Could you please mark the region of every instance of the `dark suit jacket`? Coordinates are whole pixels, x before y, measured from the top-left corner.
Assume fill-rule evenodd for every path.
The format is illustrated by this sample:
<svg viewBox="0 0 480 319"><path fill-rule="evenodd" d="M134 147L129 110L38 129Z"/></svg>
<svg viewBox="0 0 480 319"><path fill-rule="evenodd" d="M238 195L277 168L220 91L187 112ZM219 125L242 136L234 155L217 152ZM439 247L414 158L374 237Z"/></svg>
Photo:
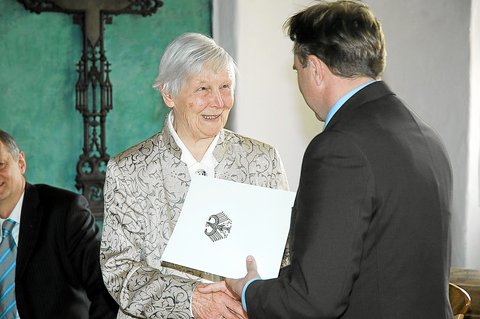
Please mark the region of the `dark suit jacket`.
<svg viewBox="0 0 480 319"><path fill-rule="evenodd" d="M37 318L81 319L92 318L116 318L117 306L104 287L99 262L100 233L93 216L90 212L86 199L80 195L46 185L33 185L27 184L22 207L16 269L16 294L17 308L22 319Z"/></svg>
<svg viewBox="0 0 480 319"><path fill-rule="evenodd" d="M254 282L247 288L246 297L249 318L304 318L383 319L428 318L444 319L452 317L448 297L448 286L450 262L450 215L452 184L451 168L445 151L437 135L402 103L383 82L375 82L361 90L349 99L330 121L325 130L311 141L304 155L299 186L293 209L291 231L291 265L281 273L278 279Z"/></svg>

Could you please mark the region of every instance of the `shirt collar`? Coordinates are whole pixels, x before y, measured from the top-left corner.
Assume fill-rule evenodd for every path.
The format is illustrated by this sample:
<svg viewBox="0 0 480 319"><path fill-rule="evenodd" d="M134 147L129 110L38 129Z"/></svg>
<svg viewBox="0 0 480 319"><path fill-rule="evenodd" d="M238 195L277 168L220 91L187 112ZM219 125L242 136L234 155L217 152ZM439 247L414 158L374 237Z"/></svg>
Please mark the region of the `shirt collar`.
<svg viewBox="0 0 480 319"><path fill-rule="evenodd" d="M181 161L187 165L190 175L195 174L207 175L213 177L215 167L218 163L213 155L213 152L218 142L220 133L216 135L200 162L196 160L177 134L173 126L173 122L174 116L172 110L168 115L167 123L168 129L173 138L175 142L181 150Z"/></svg>
<svg viewBox="0 0 480 319"><path fill-rule="evenodd" d="M376 80L372 80L357 87L350 91L344 95L338 100L336 102L333 106L329 111L326 118L324 126L325 128L329 122L338 110L342 107L344 103L356 93L368 85L374 82L376 82Z"/></svg>

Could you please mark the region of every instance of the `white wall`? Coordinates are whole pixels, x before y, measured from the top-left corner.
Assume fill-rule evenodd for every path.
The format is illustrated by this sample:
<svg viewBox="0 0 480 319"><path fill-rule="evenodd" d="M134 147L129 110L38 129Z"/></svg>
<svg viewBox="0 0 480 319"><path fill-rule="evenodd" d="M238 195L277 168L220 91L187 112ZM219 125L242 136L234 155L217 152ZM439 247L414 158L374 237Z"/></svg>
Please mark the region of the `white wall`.
<svg viewBox="0 0 480 319"><path fill-rule="evenodd" d="M365 0L380 19L386 36L388 57L384 79L422 118L438 131L444 141L451 158L454 175L454 193L452 221L453 245L452 259L453 265L480 268L480 258L476 255L480 241L478 234L480 208L471 203L467 190L467 169L476 166L468 161L469 147L476 143L478 151L478 138L469 143L469 126L476 123L469 123L470 101L470 39L469 35L471 0ZM318 122L303 100L297 88L295 73L292 69L293 58L291 53L292 43L284 33L282 27L286 19L312 2L305 0L214 0L214 35L218 42L226 47L236 58L240 70L233 118L230 125L237 132L266 141L277 147L283 159L292 191L297 189L301 162L304 151L311 138L322 130L324 123ZM477 172L477 193L472 199L478 200L478 176ZM477 155L473 160L478 164L479 159Z"/></svg>
<svg viewBox="0 0 480 319"><path fill-rule="evenodd" d="M479 229L480 223L480 39L480 0L472 0L471 31L470 37L471 41L471 51L470 88L471 92L470 111L470 126L469 124L470 133L469 156L467 194L466 198L467 204L467 225L476 225L476 227L467 227L467 231L466 242L474 244L467 245L466 264L473 268L480 269L480 249L478 243L480 243L480 233Z"/></svg>

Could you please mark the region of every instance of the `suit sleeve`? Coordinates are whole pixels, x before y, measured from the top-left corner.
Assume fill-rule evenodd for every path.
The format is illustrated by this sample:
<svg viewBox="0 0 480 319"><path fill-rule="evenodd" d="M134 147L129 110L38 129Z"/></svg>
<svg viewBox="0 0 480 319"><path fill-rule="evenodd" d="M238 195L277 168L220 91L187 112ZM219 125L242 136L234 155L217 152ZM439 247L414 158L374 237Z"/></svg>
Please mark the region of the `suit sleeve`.
<svg viewBox="0 0 480 319"><path fill-rule="evenodd" d="M94 319L101 319L116 318L118 306L106 289L102 279L102 277L99 260L100 236L99 229L94 218L89 209L87 200L82 196L75 196L69 214L67 214L65 222L65 245L69 262L73 269L76 278L80 278L82 287L84 288L91 302L89 312L89 318Z"/></svg>
<svg viewBox="0 0 480 319"><path fill-rule="evenodd" d="M105 188L105 217L100 254L100 259L105 285L120 306L121 311L137 318L191 318L191 299L196 280L185 278L168 273L164 267L154 268L147 262L145 249L147 237L145 229L149 219L145 213L147 209L138 203L136 194L133 193L136 188L141 186L127 183L117 163L113 160L108 164Z"/></svg>
<svg viewBox="0 0 480 319"><path fill-rule="evenodd" d="M358 274L364 238L372 215L373 182L369 164L362 153L348 137L325 132L317 136L310 144L305 153L301 172L300 183L292 214L292 222L290 231L291 265L282 271L278 279L253 282L246 291L246 301L249 318L339 318L348 305L348 297Z"/></svg>

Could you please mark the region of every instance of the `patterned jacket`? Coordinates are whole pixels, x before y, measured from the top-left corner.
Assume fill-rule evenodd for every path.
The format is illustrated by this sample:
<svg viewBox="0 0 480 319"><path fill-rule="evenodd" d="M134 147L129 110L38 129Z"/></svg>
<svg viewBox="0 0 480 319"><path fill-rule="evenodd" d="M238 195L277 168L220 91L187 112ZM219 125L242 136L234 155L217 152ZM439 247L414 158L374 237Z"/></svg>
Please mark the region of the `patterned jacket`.
<svg viewBox="0 0 480 319"><path fill-rule="evenodd" d="M165 124L163 130L150 138L132 147L110 160L107 167L105 187L105 215L100 256L103 278L107 288L120 306L117 318L191 318L191 299L194 287L199 282L200 278L179 268L162 267L162 255L180 214L190 182L190 177L186 164L181 161L181 152ZM281 160L276 150L269 145L234 133L224 129L221 133L213 154L218 163L215 169L216 178L266 187L287 190L288 184ZM287 262L288 252L283 263Z"/></svg>

